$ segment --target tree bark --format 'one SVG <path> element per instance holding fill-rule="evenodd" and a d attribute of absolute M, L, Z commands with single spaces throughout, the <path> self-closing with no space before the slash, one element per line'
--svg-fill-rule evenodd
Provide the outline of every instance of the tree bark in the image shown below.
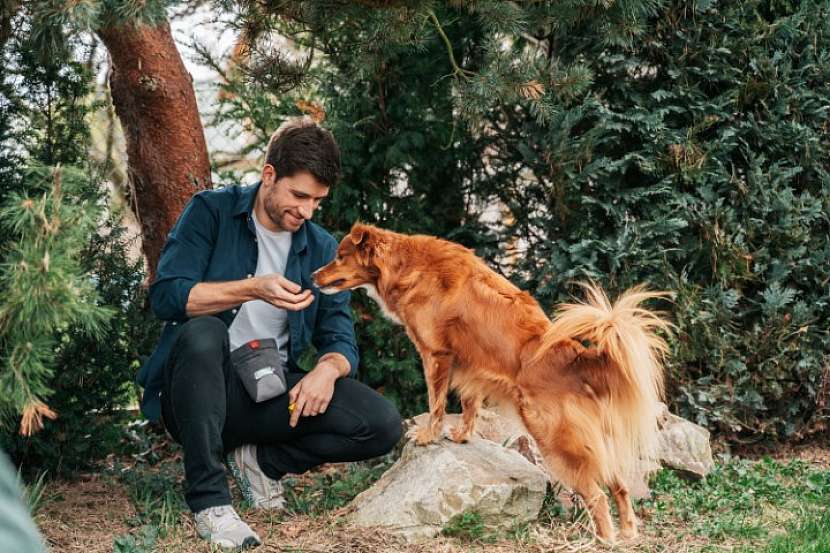
<path fill-rule="evenodd" d="M 113 103 L 125 134 L 127 150 L 131 203 L 142 229 L 143 248 L 147 259 L 148 279 L 152 283 L 165 238 L 193 193 L 210 187 L 210 167 L 203 129 L 199 115 L 191 77 L 185 68 L 172 36 L 169 25 L 165 23 L 156 27 L 128 25 L 99 29 L 97 33 L 109 51 L 113 65 L 109 78 Z"/>

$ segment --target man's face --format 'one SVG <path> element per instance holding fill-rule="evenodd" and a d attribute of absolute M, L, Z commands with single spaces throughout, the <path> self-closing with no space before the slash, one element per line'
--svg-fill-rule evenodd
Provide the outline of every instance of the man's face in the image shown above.
<path fill-rule="evenodd" d="M 291 232 L 296 232 L 306 220 L 310 220 L 323 199 L 329 194 L 329 188 L 321 183 L 310 173 L 305 171 L 299 172 L 291 176 L 276 179 L 276 174 L 272 166 L 266 164 L 262 174 L 262 185 L 260 191 L 264 210 L 271 222 L 281 230 Z"/>

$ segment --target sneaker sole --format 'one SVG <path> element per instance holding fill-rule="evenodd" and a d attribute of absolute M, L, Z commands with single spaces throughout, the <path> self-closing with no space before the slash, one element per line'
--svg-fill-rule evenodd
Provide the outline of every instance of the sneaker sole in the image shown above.
<path fill-rule="evenodd" d="M 258 547 L 262 542 L 254 536 L 249 536 L 244 539 L 242 545 L 235 545 L 227 542 L 211 540 L 210 535 L 205 535 L 197 530 L 197 534 L 211 544 L 220 548 L 224 551 L 230 551 L 237 552 Z"/>

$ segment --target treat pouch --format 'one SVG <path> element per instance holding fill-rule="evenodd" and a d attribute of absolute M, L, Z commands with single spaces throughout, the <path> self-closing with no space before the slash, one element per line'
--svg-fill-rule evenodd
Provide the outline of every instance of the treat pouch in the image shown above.
<path fill-rule="evenodd" d="M 268 400 L 283 394 L 287 389 L 286 377 L 282 366 L 276 341 L 272 338 L 249 341 L 231 352 L 231 361 L 233 366 L 249 395 L 256 403 Z"/>

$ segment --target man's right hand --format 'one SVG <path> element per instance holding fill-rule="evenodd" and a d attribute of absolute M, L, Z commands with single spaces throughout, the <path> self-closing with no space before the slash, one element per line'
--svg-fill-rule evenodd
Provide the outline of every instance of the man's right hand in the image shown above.
<path fill-rule="evenodd" d="M 300 285 L 287 279 L 282 275 L 275 273 L 254 277 L 256 294 L 258 298 L 269 303 L 274 306 L 280 308 L 293 311 L 299 311 L 304 309 L 311 305 L 314 300 L 314 296 L 311 289 L 302 290 Z"/>

